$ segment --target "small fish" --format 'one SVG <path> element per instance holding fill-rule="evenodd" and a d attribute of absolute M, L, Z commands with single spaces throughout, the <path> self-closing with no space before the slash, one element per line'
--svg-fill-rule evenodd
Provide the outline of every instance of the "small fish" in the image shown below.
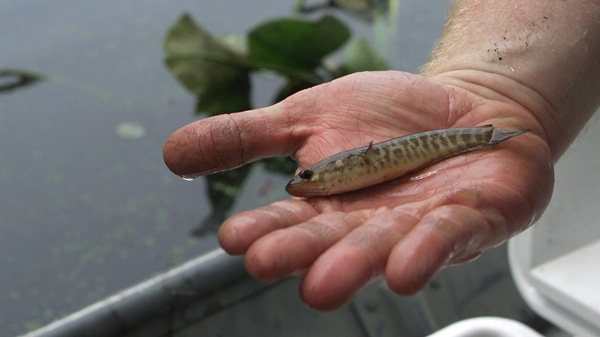
<path fill-rule="evenodd" d="M 286 190 L 290 195 L 302 197 L 325 196 L 352 191 L 379 184 L 399 177 L 445 159 L 459 154 L 491 147 L 513 137 L 529 131 L 529 129 L 506 130 L 486 125 L 477 127 L 442 129 L 408 135 L 379 143 L 361 147 L 340 153 L 325 159 L 299 172 L 286 186 Z"/>

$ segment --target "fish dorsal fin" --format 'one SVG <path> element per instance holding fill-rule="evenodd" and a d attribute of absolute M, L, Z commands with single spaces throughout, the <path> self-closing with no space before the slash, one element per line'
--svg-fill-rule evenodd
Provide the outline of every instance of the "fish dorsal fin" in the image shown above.
<path fill-rule="evenodd" d="M 373 164 L 377 161 L 375 149 L 374 151 L 373 146 L 373 141 L 371 141 L 368 147 L 364 150 L 363 154 L 367 162 Z"/>

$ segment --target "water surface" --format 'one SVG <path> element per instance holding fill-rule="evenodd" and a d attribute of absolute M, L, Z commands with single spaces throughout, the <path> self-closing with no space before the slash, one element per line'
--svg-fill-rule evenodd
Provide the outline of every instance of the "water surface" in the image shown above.
<path fill-rule="evenodd" d="M 210 211 L 201 178 L 190 184 L 171 174 L 163 164 L 161 151 L 164 140 L 172 131 L 194 120 L 195 98 L 184 91 L 163 66 L 162 39 L 167 29 L 185 10 L 204 26 L 216 33 L 243 32 L 266 18 L 287 15 L 294 3 L 290 1 L 251 1 L 223 2 L 204 0 L 168 2 L 80 0 L 76 2 L 4 1 L 0 3 L 0 68 L 27 69 L 45 74 L 49 79 L 36 85 L 0 95 L 0 306 L 0 335 L 15 335 L 43 325 L 215 247 L 214 237 L 199 239 L 190 237 L 189 232 Z M 414 0 L 402 2 L 397 34 L 390 49 L 390 64 L 397 69 L 413 71 L 425 61 L 442 25 L 447 2 L 432 4 Z M 275 197 L 281 197 L 283 180 L 255 174 L 236 210 L 249 208 L 267 202 L 269 198 L 258 191 L 265 183 L 277 190 Z M 267 105 L 272 94 L 260 92 L 275 84 L 259 79 L 255 105 Z M 357 24 L 354 31 L 368 35 L 365 24 Z"/>

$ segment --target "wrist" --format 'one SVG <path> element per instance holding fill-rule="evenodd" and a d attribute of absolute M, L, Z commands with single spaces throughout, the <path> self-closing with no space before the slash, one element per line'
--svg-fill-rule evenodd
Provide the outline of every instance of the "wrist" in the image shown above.
<path fill-rule="evenodd" d="M 600 103 L 600 60 L 597 56 L 600 51 L 600 32 L 598 28 L 599 6 L 589 1 L 568 2 L 508 1 L 487 1 L 459 0 L 453 6 L 446 29 L 434 51 L 431 61 L 423 68 L 424 75 L 438 80 L 448 85 L 462 88 L 483 98 L 509 103 L 528 111 L 544 130 L 540 134 L 548 142 L 555 162 L 576 136 Z"/>
<path fill-rule="evenodd" d="M 487 121 L 500 120 L 505 124 L 500 127 L 517 128 L 529 128 L 547 144 L 555 162 L 562 152 L 564 138 L 560 134 L 560 127 L 551 117 L 554 113 L 547 113 L 555 108 L 539 93 L 526 85 L 507 76 L 487 71 L 471 69 L 463 69 L 440 73 L 430 77 L 430 78 L 458 91 L 463 91 L 472 97 L 474 104 L 469 113 L 474 115 L 475 120 L 483 119 Z M 491 100 L 494 104 L 485 104 L 485 110 L 480 109 L 477 102 L 484 103 L 489 103 Z"/>

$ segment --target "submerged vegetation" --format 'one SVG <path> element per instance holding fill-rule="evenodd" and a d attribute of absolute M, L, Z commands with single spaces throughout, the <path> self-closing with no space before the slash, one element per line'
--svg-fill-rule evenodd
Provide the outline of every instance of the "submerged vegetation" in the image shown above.
<path fill-rule="evenodd" d="M 297 1 L 292 16 L 267 21 L 259 24 L 244 35 L 231 35 L 216 37 L 198 23 L 188 14 L 183 14 L 170 28 L 164 40 L 165 64 L 170 71 L 186 89 L 197 97 L 196 114 L 204 117 L 252 109 L 251 90 L 251 75 L 261 72 L 268 72 L 282 78 L 284 83 L 273 93 L 273 104 L 301 90 L 359 71 L 387 70 L 388 66 L 383 57 L 376 52 L 365 39 L 354 37 L 348 25 L 334 14 L 341 12 L 348 13 L 349 17 L 373 25 L 389 19 L 397 1 L 369 0 L 331 0 L 320 4 L 307 5 L 305 1 Z M 262 165 L 267 171 L 292 176 L 297 165 L 291 158 L 270 158 L 230 171 L 207 175 L 207 193 L 212 204 L 212 213 L 193 231 L 193 235 L 201 235 L 216 230 L 227 215 L 253 166 L 257 164 Z M 309 15 L 317 18 L 308 20 Z"/>

